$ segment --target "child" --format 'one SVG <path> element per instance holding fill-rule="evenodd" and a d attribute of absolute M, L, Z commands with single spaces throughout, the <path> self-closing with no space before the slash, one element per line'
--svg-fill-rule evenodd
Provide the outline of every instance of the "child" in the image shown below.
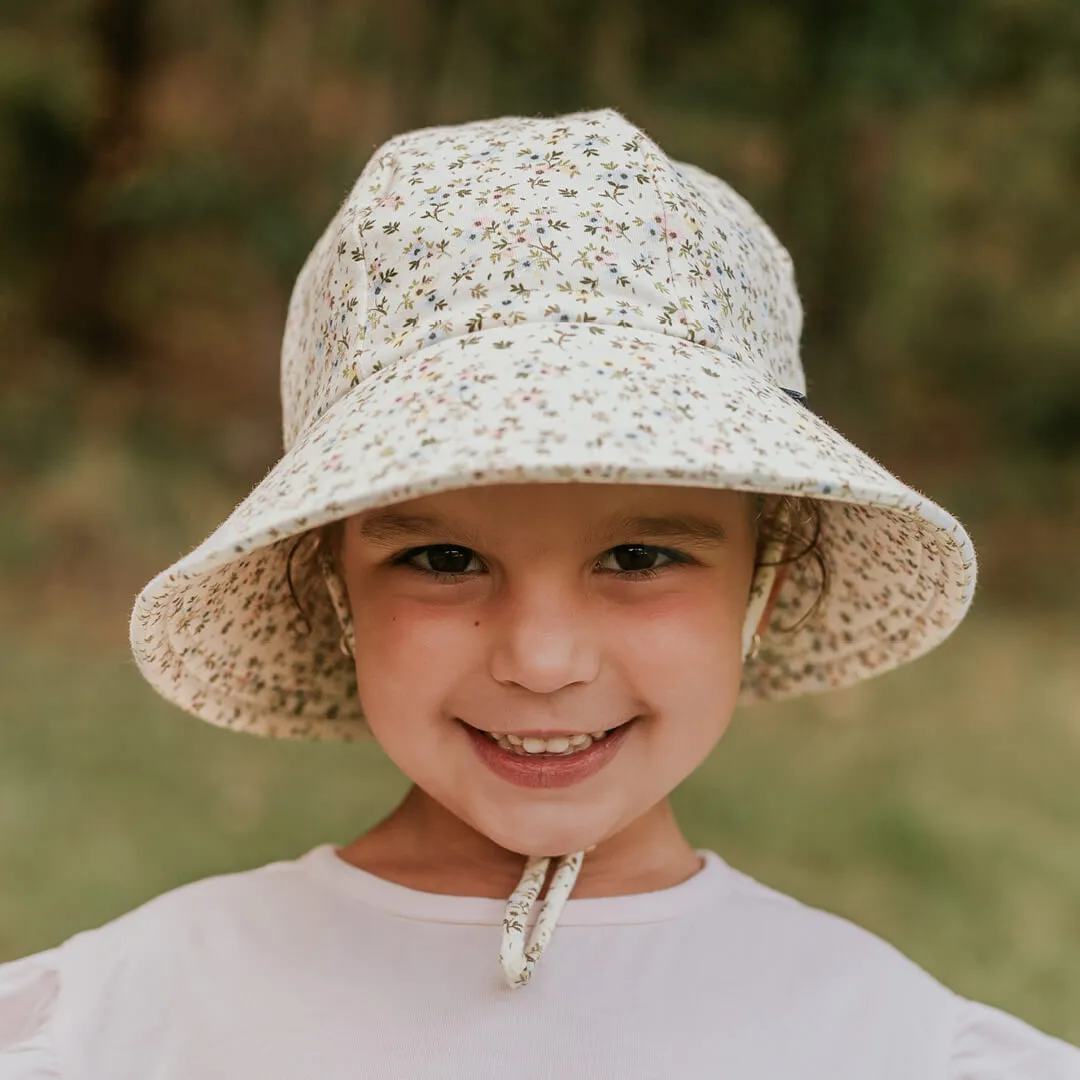
<path fill-rule="evenodd" d="M 1078 1080 L 1080 1052 L 996 1009 L 958 997 L 868 931 L 768 889 L 682 837 L 667 798 L 721 737 L 737 704 L 848 685 L 921 655 L 944 639 L 968 609 L 976 573 L 970 540 L 958 522 L 846 441 L 808 408 L 798 346 L 802 318 L 788 254 L 748 204 L 717 178 L 671 159 L 615 111 L 540 119 L 509 118 L 407 133 L 378 149 L 301 272 L 289 308 L 282 353 L 285 456 L 214 534 L 142 590 L 132 617 L 132 643 L 140 669 L 161 694 L 209 722 L 268 736 L 347 739 L 369 730 L 415 785 L 388 819 L 340 850 L 326 843 L 295 859 L 187 885 L 49 951 L 0 967 L 0 1080 L 182 1080 L 389 1077 L 730 1077 L 742 1080 Z"/>

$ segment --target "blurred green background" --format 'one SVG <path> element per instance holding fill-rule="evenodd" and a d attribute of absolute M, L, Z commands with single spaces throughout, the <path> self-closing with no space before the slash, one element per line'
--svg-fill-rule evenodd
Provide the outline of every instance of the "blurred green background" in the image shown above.
<path fill-rule="evenodd" d="M 550 113 L 612 104 L 672 152 L 720 174 L 752 201 L 792 252 L 807 314 L 804 350 L 813 407 L 904 477 L 953 509 L 974 532 L 983 580 L 972 617 L 927 659 L 849 691 L 743 713 L 710 761 L 676 796 L 689 835 L 764 882 L 874 929 L 955 989 L 1080 1043 L 1080 156 L 1080 5 L 1073 0 L 730 0 L 547 0 L 394 0 L 7 0 L 0 21 L 0 961 L 46 947 L 184 881 L 295 855 L 326 839 L 344 842 L 389 809 L 405 786 L 375 747 L 274 744 L 209 728 L 164 704 L 142 683 L 126 653 L 126 614 L 142 583 L 197 542 L 250 489 L 280 453 L 276 360 L 288 291 L 303 258 L 375 146 L 400 129 L 508 113 Z"/>

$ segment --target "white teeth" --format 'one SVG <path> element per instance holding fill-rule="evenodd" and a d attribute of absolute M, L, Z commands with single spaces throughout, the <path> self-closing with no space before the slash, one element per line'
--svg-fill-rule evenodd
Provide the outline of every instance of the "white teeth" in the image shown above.
<path fill-rule="evenodd" d="M 585 751 L 596 741 L 603 739 L 615 728 L 587 733 L 579 733 L 571 735 L 557 735 L 546 738 L 534 736 L 521 736 L 514 734 L 494 731 L 484 733 L 503 750 L 519 756 L 542 755 L 571 755 Z"/>
<path fill-rule="evenodd" d="M 488 736 L 503 750 L 522 756 L 545 754 L 552 755 L 569 755 L 581 752 L 589 748 L 595 740 L 595 735 L 581 733 L 570 736 L 562 735 L 543 738 L 532 736 L 521 737 L 516 735 L 496 732 L 487 732 Z M 601 738 L 605 733 L 600 733 Z"/>

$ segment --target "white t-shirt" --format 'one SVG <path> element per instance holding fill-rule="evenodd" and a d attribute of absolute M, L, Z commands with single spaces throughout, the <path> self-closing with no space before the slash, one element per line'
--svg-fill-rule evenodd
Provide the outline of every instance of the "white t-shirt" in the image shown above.
<path fill-rule="evenodd" d="M 958 997 L 875 935 L 759 884 L 707 851 L 701 872 L 675 888 L 625 897 L 569 900 L 551 944 L 528 985 L 512 991 L 503 983 L 497 960 L 504 901 L 428 894 L 388 882 L 346 864 L 327 843 L 294 860 L 204 880 L 172 891 L 97 929 L 78 934 L 56 948 L 0 967 L 0 1080 L 358 1080 L 365 1077 L 536 1080 L 540 1078 L 722 1078 L 740 1080 L 1080 1080 L 1080 1051 L 999 1010 Z"/>

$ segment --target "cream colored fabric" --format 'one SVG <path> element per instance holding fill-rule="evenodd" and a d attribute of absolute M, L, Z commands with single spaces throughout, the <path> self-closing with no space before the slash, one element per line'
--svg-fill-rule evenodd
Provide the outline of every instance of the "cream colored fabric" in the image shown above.
<path fill-rule="evenodd" d="M 1080 1080 L 1080 1051 L 994 1008 L 959 998 L 884 942 L 845 920 L 805 906 L 756 882 L 707 851 L 700 873 L 675 888 L 634 896 L 568 901 L 539 977 L 518 991 L 506 987 L 494 955 L 505 907 L 503 898 L 436 896 L 385 882 L 345 864 L 327 844 L 296 860 L 204 881 L 169 893 L 97 930 L 80 934 L 53 950 L 0 967 L 0 1080 L 362 1080 L 368 1078 L 502 1080 L 684 1078 L 768 1080 Z"/>

